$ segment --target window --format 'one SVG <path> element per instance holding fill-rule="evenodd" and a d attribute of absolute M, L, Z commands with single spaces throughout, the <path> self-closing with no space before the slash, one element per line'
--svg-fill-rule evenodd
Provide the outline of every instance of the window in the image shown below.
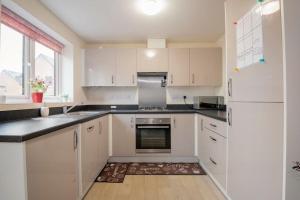
<path fill-rule="evenodd" d="M 56 69 L 57 65 L 55 51 L 43 45 L 38 42 L 35 42 L 35 77 L 43 78 L 48 85 L 48 89 L 46 93 L 46 96 L 55 96 L 57 92 L 56 90 L 57 88 L 57 81 L 56 74 L 57 70 Z"/>
<path fill-rule="evenodd" d="M 44 79 L 48 85 L 48 89 L 44 96 L 54 97 L 59 95 L 59 64 L 60 58 L 64 45 L 24 19 L 4 6 L 1 6 L 1 22 L 0 65 L 0 86 L 6 86 L 6 95 L 13 97 L 23 97 L 30 98 L 30 87 L 29 80 L 32 79 L 39 78 Z"/>
<path fill-rule="evenodd" d="M 24 90 L 24 65 L 23 67 L 24 61 L 24 36 L 20 33 L 14 30 L 7 26 L 2 24 L 1 28 L 0 59 L 0 85 L 6 87 L 6 94 L 16 96 L 24 95 L 25 91 Z"/>

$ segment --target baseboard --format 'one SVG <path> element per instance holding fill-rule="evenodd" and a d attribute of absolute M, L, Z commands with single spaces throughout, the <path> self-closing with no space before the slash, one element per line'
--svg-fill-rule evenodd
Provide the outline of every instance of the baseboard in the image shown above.
<path fill-rule="evenodd" d="M 210 172 L 201 161 L 198 161 L 203 169 L 204 169 L 207 174 L 216 186 L 221 192 L 227 200 L 231 200 L 231 199 L 228 195 L 226 189 L 224 189 L 222 185 L 216 180 Z"/>
<path fill-rule="evenodd" d="M 168 156 L 164 157 L 160 156 L 161 157 L 147 156 L 148 157 L 142 156 L 134 156 L 122 157 L 112 156 L 114 157 L 110 157 L 108 161 L 111 162 L 176 162 L 189 163 L 198 162 L 198 159 L 195 157 L 172 157 Z"/>

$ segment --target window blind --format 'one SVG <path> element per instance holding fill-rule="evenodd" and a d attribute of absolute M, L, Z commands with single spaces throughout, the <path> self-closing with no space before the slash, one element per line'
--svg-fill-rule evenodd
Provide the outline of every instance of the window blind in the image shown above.
<path fill-rule="evenodd" d="M 6 25 L 25 35 L 34 40 L 50 48 L 59 53 L 62 53 L 64 46 L 63 44 L 52 37 L 26 20 L 12 11 L 6 7 L 2 5 L 1 8 L 1 22 Z"/>

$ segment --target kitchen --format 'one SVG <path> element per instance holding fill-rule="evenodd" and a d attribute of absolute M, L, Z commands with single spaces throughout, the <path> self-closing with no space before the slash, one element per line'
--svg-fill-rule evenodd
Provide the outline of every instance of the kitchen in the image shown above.
<path fill-rule="evenodd" d="M 297 57 L 299 51 L 299 14 L 296 9 L 300 3 L 290 0 L 224 0 L 193 0 L 188 4 L 184 1 L 152 0 L 98 1 L 88 2 L 63 0 L 1 0 L 1 8 L 0 103 L 0 199 L 22 200 L 54 199 L 171 199 L 294 200 L 299 199 L 299 126 L 297 122 L 299 88 Z"/>

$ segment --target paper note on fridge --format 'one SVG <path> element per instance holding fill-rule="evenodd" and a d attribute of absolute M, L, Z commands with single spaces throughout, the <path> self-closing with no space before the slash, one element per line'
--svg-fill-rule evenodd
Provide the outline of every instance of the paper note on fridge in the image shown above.
<path fill-rule="evenodd" d="M 257 5 L 242 17 L 238 20 L 236 30 L 237 52 L 237 65 L 240 68 L 244 68 L 260 62 L 260 60 L 264 59 L 263 50 L 263 38 L 262 23 L 262 19 L 261 10 L 259 5 Z"/>

